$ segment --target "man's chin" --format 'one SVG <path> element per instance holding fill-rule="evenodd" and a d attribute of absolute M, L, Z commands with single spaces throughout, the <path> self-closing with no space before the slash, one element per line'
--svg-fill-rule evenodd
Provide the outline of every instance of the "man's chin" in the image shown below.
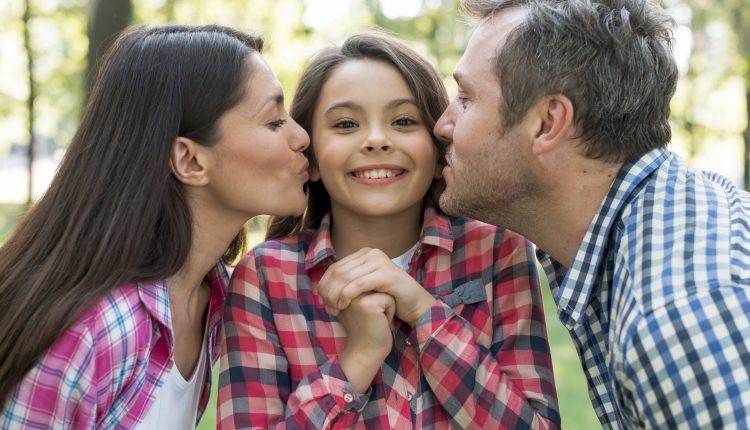
<path fill-rule="evenodd" d="M 452 216 L 459 216 L 463 215 L 460 210 L 460 206 L 456 202 L 452 192 L 447 188 L 441 193 L 439 204 L 441 210 L 446 214 Z"/>

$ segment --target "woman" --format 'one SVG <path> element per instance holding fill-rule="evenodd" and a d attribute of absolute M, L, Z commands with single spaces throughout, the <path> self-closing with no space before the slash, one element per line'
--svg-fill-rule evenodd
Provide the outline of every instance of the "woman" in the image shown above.
<path fill-rule="evenodd" d="M 118 39 L 102 66 L 80 126 L 47 193 L 27 215 L 0 251 L 0 395 L 1 402 L 0 427 L 105 428 L 193 428 L 207 404 L 211 370 L 216 354 L 227 279 L 224 261 L 231 261 L 243 252 L 244 223 L 257 214 L 290 215 L 302 213 L 306 202 L 303 186 L 307 179 L 307 161 L 301 152 L 310 144 L 306 133 L 285 112 L 281 85 L 261 57 L 262 39 L 219 26 L 161 26 L 130 29 Z"/>

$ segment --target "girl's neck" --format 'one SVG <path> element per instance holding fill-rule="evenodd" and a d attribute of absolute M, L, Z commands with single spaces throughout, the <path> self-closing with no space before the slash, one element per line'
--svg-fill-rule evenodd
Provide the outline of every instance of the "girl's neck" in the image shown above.
<path fill-rule="evenodd" d="M 404 253 L 418 241 L 421 233 L 423 210 L 422 202 L 421 202 L 399 213 L 379 216 L 368 216 L 351 212 L 332 202 L 332 227 L 331 240 L 337 256 L 342 258 L 355 252 L 364 247 L 380 249 L 390 257 L 394 258 Z"/>

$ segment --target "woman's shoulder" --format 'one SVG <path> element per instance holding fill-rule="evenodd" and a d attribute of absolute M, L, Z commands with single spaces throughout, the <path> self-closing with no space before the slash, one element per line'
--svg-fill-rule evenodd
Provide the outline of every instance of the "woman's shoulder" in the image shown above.
<path fill-rule="evenodd" d="M 153 318 L 141 299 L 137 283 L 132 283 L 117 287 L 111 290 L 94 305 L 84 312 L 74 325 L 70 329 L 81 333 L 88 332 L 95 349 L 101 349 L 112 348 L 124 353 L 133 352 L 140 349 L 150 342 L 150 337 L 153 330 Z"/>
<path fill-rule="evenodd" d="M 42 370 L 49 367 L 58 369 L 59 376 L 49 376 L 52 380 L 63 375 L 67 378 L 75 376 L 76 384 L 81 383 L 84 379 L 98 387 L 109 387 L 101 394 L 106 397 L 113 394 L 128 381 L 128 375 L 141 360 L 150 346 L 152 327 L 151 319 L 148 312 L 140 301 L 136 284 L 112 289 L 94 305 L 84 311 L 78 319 L 62 333 L 40 360 Z"/>

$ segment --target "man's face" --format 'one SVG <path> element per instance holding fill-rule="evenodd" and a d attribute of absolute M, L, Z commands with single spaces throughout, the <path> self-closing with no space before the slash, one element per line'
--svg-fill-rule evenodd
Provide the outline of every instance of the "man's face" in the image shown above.
<path fill-rule="evenodd" d="M 523 141 L 520 126 L 506 130 L 502 128 L 500 109 L 502 95 L 498 79 L 493 68 L 495 54 L 504 42 L 508 33 L 525 16 L 525 9 L 512 9 L 497 14 L 480 25 L 475 31 L 454 73 L 458 86 L 458 94 L 435 125 L 435 135 L 451 144 L 446 155 L 447 164 L 443 171 L 447 187 L 440 199 L 440 206 L 447 213 L 453 215 L 464 215 L 487 222 L 505 226 L 508 220 L 504 214 L 511 209 L 514 202 L 525 193 L 532 182 L 528 171 L 527 162 L 528 145 Z"/>

